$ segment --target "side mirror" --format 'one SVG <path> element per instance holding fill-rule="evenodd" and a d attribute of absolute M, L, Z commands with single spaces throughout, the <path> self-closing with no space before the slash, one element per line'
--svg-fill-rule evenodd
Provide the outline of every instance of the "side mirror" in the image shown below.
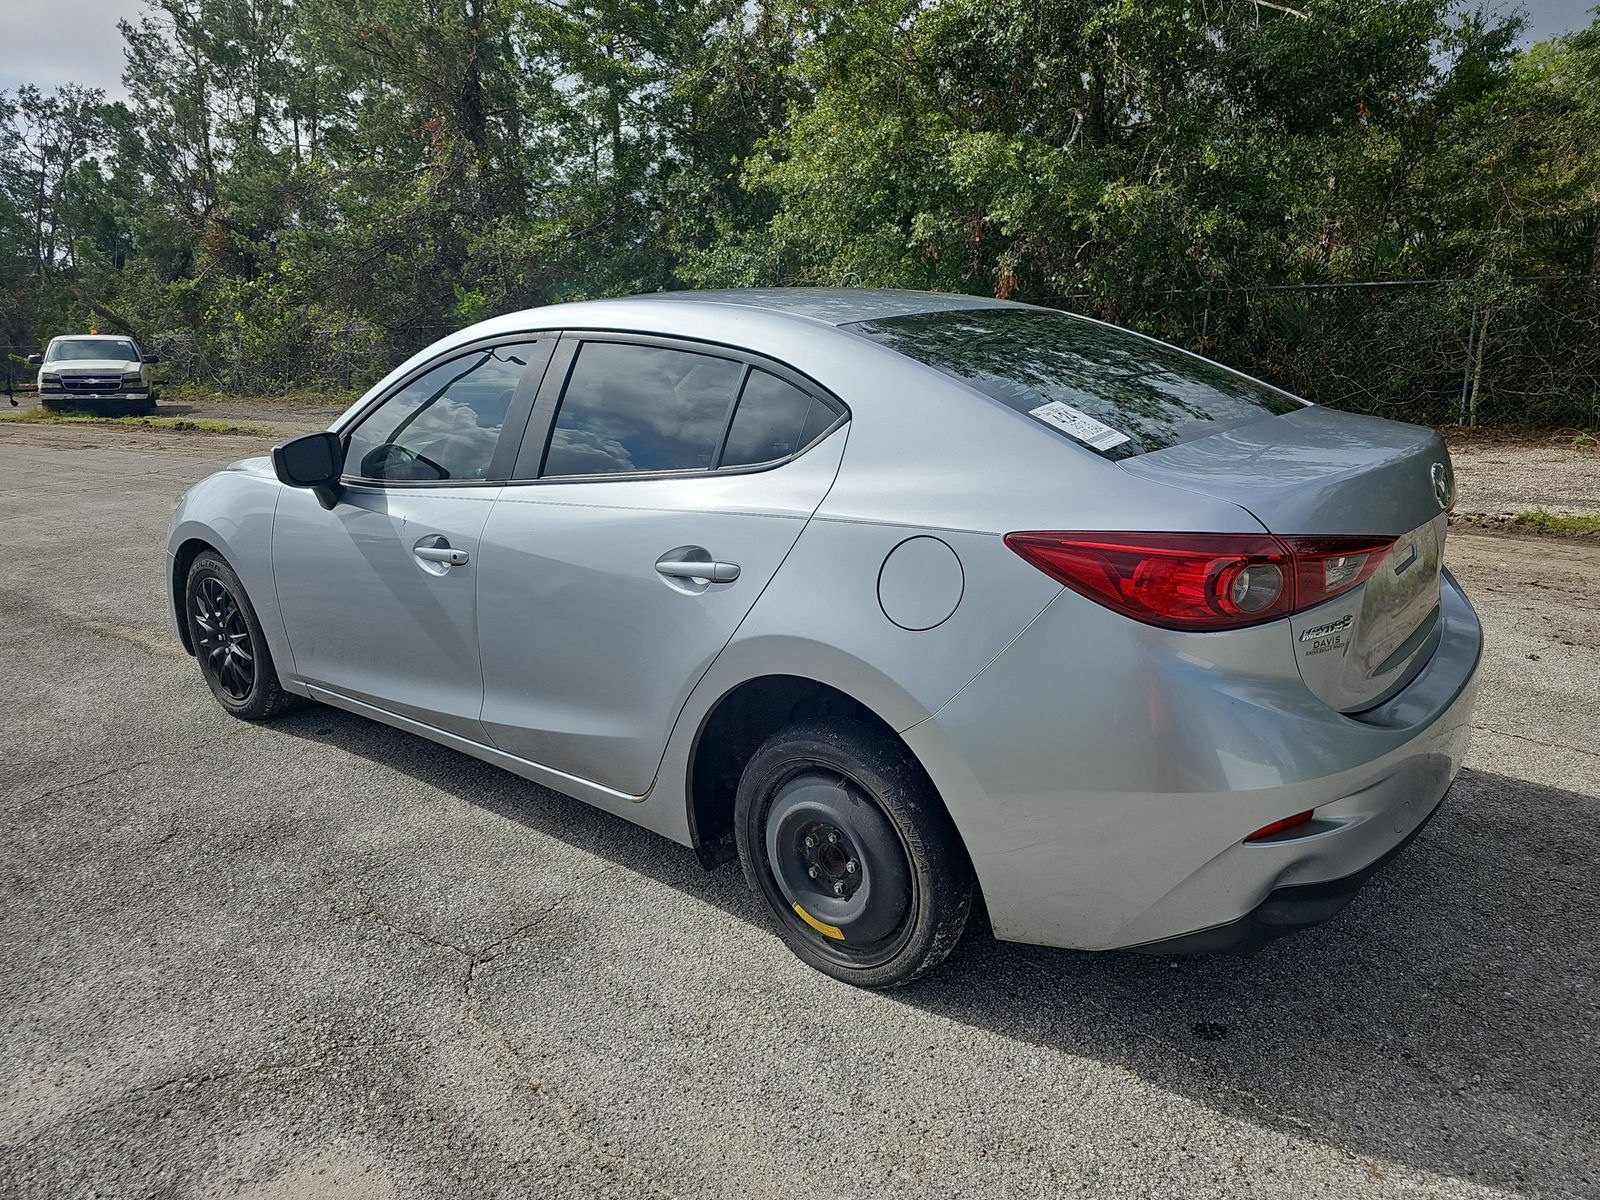
<path fill-rule="evenodd" d="M 144 354 L 142 358 L 143 363 L 149 365 L 156 365 L 161 361 L 160 356 L 156 354 Z"/>
<path fill-rule="evenodd" d="M 28 365 L 37 367 L 42 365 L 43 361 L 42 354 L 35 353 L 27 356 L 27 360 Z"/>
<path fill-rule="evenodd" d="M 339 484 L 344 464 L 344 447 L 339 435 L 330 431 L 323 431 L 302 436 L 276 446 L 272 449 L 272 459 L 276 476 L 287 486 L 311 489 L 325 509 L 333 508 L 340 494 Z"/>

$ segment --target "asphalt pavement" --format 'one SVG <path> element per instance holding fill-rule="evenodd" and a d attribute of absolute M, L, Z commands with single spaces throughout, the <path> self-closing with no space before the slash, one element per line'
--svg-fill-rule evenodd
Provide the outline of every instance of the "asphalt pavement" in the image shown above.
<path fill-rule="evenodd" d="M 1600 546 L 1456 536 L 1448 556 L 1480 608 L 1489 638 L 1475 744 L 1447 806 L 1403 857 L 1332 922 L 1241 960 L 1081 954 L 998 944 L 979 930 L 934 977 L 892 994 L 856 992 L 803 967 L 769 931 L 735 867 L 704 873 L 689 851 L 451 751 L 325 707 L 258 728 L 226 718 L 166 625 L 161 573 L 163 529 L 179 491 L 250 445 L 232 438 L 18 427 L 0 439 L 0 1196 L 500 1197 L 1345 1196 L 1600 1196 Z"/>

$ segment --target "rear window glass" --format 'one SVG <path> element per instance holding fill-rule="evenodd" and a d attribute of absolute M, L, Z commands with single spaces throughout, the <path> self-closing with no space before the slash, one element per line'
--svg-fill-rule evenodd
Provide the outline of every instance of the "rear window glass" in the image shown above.
<path fill-rule="evenodd" d="M 1066 314 L 1035 310 L 995 308 L 935 312 L 857 323 L 848 326 L 912 358 L 961 379 L 974 388 L 1108 458 L 1121 459 L 1213 433 L 1219 423 L 1236 424 L 1300 409 L 1304 403 L 1287 394 L 1162 344 Z"/>

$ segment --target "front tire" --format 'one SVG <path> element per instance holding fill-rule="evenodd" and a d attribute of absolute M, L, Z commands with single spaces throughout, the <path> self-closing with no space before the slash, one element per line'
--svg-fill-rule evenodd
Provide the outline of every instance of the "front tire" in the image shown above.
<path fill-rule="evenodd" d="M 898 741 L 855 722 L 799 722 L 770 737 L 753 755 L 742 774 L 735 801 L 735 831 L 739 858 L 749 884 L 768 906 L 784 940 L 799 958 L 834 978 L 859 987 L 884 988 L 905 985 L 938 965 L 958 944 L 970 912 L 974 890 L 972 869 L 951 821 L 926 774 Z"/>
<path fill-rule="evenodd" d="M 190 642 L 203 675 L 214 696 L 226 711 L 242 720 L 265 722 L 299 706 L 301 700 L 282 690 L 261 627 L 237 574 L 219 554 L 204 550 L 191 563 L 185 585 L 184 610 Z"/>

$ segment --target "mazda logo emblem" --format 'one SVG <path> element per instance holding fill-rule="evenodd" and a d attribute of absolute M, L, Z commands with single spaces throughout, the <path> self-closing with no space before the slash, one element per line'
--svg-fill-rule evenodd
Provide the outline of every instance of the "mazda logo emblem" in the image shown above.
<path fill-rule="evenodd" d="M 1431 476 L 1434 495 L 1441 510 L 1447 510 L 1451 507 L 1453 500 L 1453 484 L 1448 466 L 1441 462 L 1435 462 L 1431 468 Z"/>

